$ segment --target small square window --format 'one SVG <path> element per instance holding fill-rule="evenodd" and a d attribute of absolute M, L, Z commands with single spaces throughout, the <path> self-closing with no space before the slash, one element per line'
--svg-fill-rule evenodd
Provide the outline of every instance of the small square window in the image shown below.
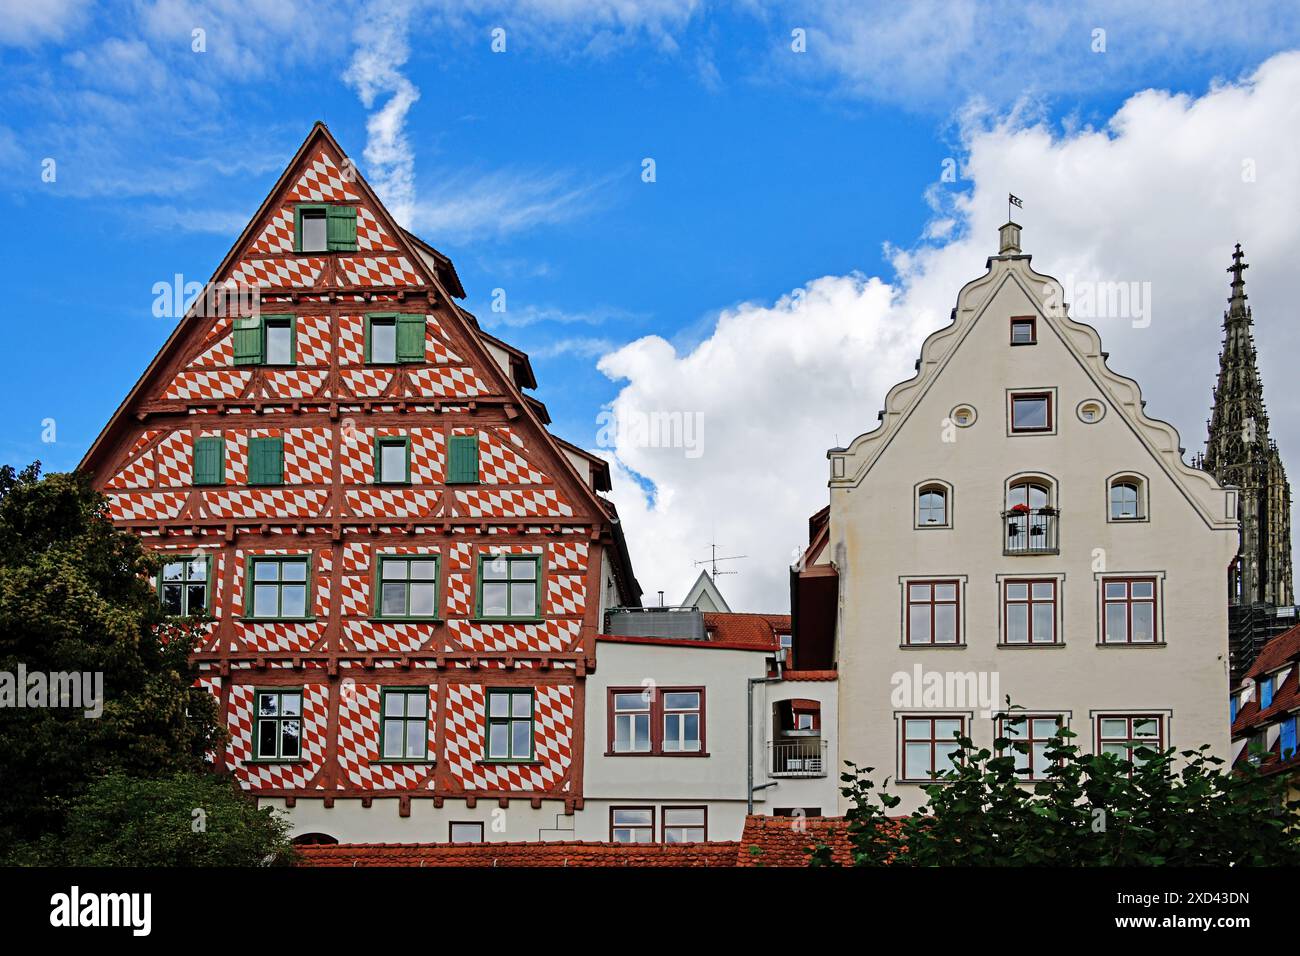
<path fill-rule="evenodd" d="M 300 212 L 301 222 L 301 252 L 319 252 L 328 250 L 326 209 L 305 209 Z"/>
<path fill-rule="evenodd" d="M 1052 428 L 1051 397 L 1048 393 L 1014 394 L 1011 399 L 1011 432 L 1039 432 L 1048 431 Z"/>
<path fill-rule="evenodd" d="M 484 824 L 480 822 L 451 822 L 449 832 L 450 842 L 454 844 L 480 843 L 484 842 Z"/>
<path fill-rule="evenodd" d="M 1015 345 L 1028 345 L 1036 343 L 1036 321 L 1032 318 L 1012 318 L 1010 332 L 1010 344 Z"/>

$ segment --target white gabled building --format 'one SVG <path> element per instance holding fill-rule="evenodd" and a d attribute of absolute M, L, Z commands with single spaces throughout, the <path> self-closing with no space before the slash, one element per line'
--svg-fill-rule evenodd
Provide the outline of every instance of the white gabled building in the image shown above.
<path fill-rule="evenodd" d="M 1005 696 L 1034 716 L 1024 730 L 1036 742 L 1064 720 L 1086 750 L 1120 752 L 1136 744 L 1189 748 L 1208 743 L 1221 758 L 1230 754 L 1223 702 L 1228 687 L 1226 570 L 1237 550 L 1236 493 L 1185 462 L 1175 429 L 1146 415 L 1138 384 L 1110 369 L 1096 329 L 1068 318 L 1058 280 L 1034 271 L 1019 242 L 1020 226 L 1008 223 L 985 273 L 960 290 L 951 323 L 926 338 L 915 376 L 890 389 L 878 428 L 829 453 L 830 513 L 813 518 L 813 545 L 796 570 L 796 611 L 833 648 L 842 689 L 838 726 L 839 758 L 875 768 L 904 799 L 900 813 L 916 807 L 931 771 L 945 769 L 954 731 L 969 733 L 977 746 L 991 746 Z M 1038 752 L 1031 774 L 1042 773 Z"/>

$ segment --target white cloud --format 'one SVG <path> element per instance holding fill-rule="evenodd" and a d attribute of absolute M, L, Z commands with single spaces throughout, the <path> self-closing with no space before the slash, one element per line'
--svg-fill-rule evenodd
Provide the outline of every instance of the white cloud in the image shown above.
<path fill-rule="evenodd" d="M 85 20 L 89 0 L 0 0 L 0 45 L 30 46 L 46 40 L 61 40 Z"/>
<path fill-rule="evenodd" d="M 414 153 L 406 135 L 405 126 L 408 113 L 420 96 L 419 89 L 401 72 L 410 54 L 408 37 L 413 5 L 405 0 L 383 0 L 364 9 L 356 30 L 357 49 L 343 79 L 356 90 L 365 108 L 371 110 L 380 94 L 389 94 L 385 104 L 367 118 L 367 143 L 363 155 L 370 168 L 370 178 L 381 199 L 400 223 L 411 223 L 415 205 Z"/>
<path fill-rule="evenodd" d="M 500 170 L 479 175 L 463 172 L 440 177 L 436 186 L 423 192 L 412 212 L 409 228 L 437 237 L 444 243 L 462 243 L 503 237 L 542 225 L 553 225 L 573 220 L 598 206 L 611 177 L 579 181 L 577 176 L 559 172 L 548 173 Z"/>
<path fill-rule="evenodd" d="M 1176 424 L 1190 455 L 1203 446 L 1228 288 L 1226 271 L 1233 242 L 1243 242 L 1251 265 L 1248 282 L 1274 435 L 1300 481 L 1300 392 L 1294 388 L 1289 356 L 1300 347 L 1300 327 L 1293 320 L 1300 279 L 1292 264 L 1300 239 L 1300 138 L 1300 52 L 1274 56 L 1242 83 L 1219 85 L 1198 98 L 1149 90 L 1130 96 L 1104 128 L 1059 133 L 1022 117 L 967 120 L 963 181 L 934 196 L 935 220 L 953 219 L 956 225 L 928 232 L 950 237 L 892 251 L 896 282 L 854 275 L 816 279 L 774 305 L 748 303 L 723 311 L 711 336 L 684 354 L 659 337 L 642 338 L 601 359 L 599 368 L 624 385 L 614 404 L 615 412 L 683 411 L 703 416 L 703 455 L 691 459 L 680 450 L 616 444 L 615 499 L 623 515 L 638 575 L 648 594 L 665 587 L 670 601 L 684 595 L 709 540 L 748 558 L 722 585 L 734 607 L 766 611 L 786 607 L 791 549 L 806 540 L 806 517 L 827 502 L 825 450 L 872 428 L 888 387 L 909 376 L 923 336 L 946 323 L 960 286 L 983 271 L 1012 191 L 1026 200 L 1018 214 L 1035 267 L 1062 280 L 1149 281 L 1154 311 L 1148 328 L 1124 320 L 1094 319 L 1117 370 L 1141 381 L 1150 413 Z M 1255 181 L 1243 181 L 1243 162 L 1253 162 Z M 627 469 L 651 484 L 649 494 Z"/>

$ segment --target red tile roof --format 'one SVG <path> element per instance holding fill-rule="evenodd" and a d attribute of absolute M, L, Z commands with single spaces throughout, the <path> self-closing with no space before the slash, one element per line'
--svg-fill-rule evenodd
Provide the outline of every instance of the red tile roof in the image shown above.
<path fill-rule="evenodd" d="M 1238 738 L 1248 734 L 1253 730 L 1273 723 L 1291 711 L 1300 708 L 1300 666 L 1294 666 L 1281 687 L 1276 688 L 1271 705 L 1260 711 L 1260 690 L 1256 690 L 1252 700 L 1240 706 L 1231 730 L 1233 738 Z M 1258 683 L 1263 676 L 1284 666 L 1289 662 L 1295 664 L 1300 658 L 1300 625 L 1277 636 L 1267 643 L 1246 676 Z"/>
<path fill-rule="evenodd" d="M 774 650 L 779 648 L 778 634 L 791 632 L 791 616 L 786 615 L 751 613 L 704 613 L 705 626 L 712 640 L 735 644 L 745 644 Z"/>
<path fill-rule="evenodd" d="M 1278 635 L 1266 643 L 1257 659 L 1247 673 L 1246 677 L 1254 679 L 1263 674 L 1276 669 L 1300 654 L 1300 624 Z"/>
<path fill-rule="evenodd" d="M 848 825 L 842 817 L 773 817 L 754 815 L 747 818 L 741 842 L 721 841 L 673 845 L 596 842 L 518 842 L 467 844 L 377 844 L 373 843 L 299 846 L 300 865 L 314 867 L 687 867 L 808 867 L 810 850 L 823 843 L 831 847 L 833 860 L 840 865 L 852 865 L 852 852 L 847 835 Z"/>
<path fill-rule="evenodd" d="M 671 845 L 588 842 L 499 842 L 476 844 L 347 844 L 302 846 L 297 848 L 301 856 L 300 865 L 322 867 L 602 867 L 626 866 L 647 867 L 735 867 L 738 844 L 734 842 L 715 842 Z"/>
<path fill-rule="evenodd" d="M 833 861 L 843 866 L 852 865 L 853 856 L 848 837 L 848 823 L 841 817 L 774 817 L 753 815 L 747 818 L 743 833 L 736 865 L 742 867 L 799 867 L 809 865 L 809 852 L 823 843 L 831 848 Z"/>
<path fill-rule="evenodd" d="M 785 681 L 836 681 L 838 677 L 837 670 L 802 670 L 788 669 L 782 672 L 782 676 Z"/>

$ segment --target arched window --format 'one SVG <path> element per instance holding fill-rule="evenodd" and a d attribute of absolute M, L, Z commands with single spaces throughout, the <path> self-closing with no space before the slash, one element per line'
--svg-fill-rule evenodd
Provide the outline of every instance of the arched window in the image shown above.
<path fill-rule="evenodd" d="M 917 524 L 923 527 L 948 526 L 948 493 L 945 487 L 935 484 L 921 486 L 918 492 L 917 507 Z"/>
<path fill-rule="evenodd" d="M 300 834 L 292 839 L 292 843 L 299 846 L 308 845 L 334 845 L 339 843 L 338 839 L 328 834 L 317 832 L 309 832 L 311 833 Z"/>
<path fill-rule="evenodd" d="M 1042 478 L 1014 479 L 1007 488 L 1005 519 L 1005 536 L 1004 552 L 1010 554 L 1057 553 L 1057 511 L 1052 496 L 1052 485 Z"/>
<path fill-rule="evenodd" d="M 1142 487 L 1140 480 L 1134 477 L 1123 477 L 1112 480 L 1109 489 L 1109 516 L 1111 521 L 1135 520 L 1143 518 Z"/>

